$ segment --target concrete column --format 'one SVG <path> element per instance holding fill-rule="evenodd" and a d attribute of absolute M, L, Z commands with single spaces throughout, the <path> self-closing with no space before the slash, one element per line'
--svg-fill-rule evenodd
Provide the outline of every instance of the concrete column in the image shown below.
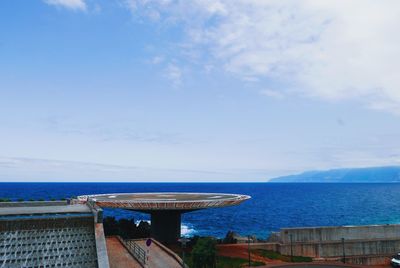
<path fill-rule="evenodd" d="M 181 211 L 173 211 L 169 210 L 165 211 L 159 210 L 161 211 L 151 211 L 151 236 L 160 242 L 167 244 L 177 243 L 178 239 L 180 238 L 181 232 Z"/>

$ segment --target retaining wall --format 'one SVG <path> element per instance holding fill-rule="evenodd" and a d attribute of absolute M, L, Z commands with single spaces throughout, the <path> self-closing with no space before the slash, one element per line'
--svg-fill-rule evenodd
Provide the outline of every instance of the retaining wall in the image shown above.
<path fill-rule="evenodd" d="M 293 242 L 302 242 L 325 241 L 332 241 L 341 240 L 343 237 L 347 240 L 370 239 L 383 239 L 400 238 L 400 225 L 396 224 L 397 225 L 391 224 L 393 225 L 379 225 L 357 226 L 322 227 L 296 228 L 285 228 L 281 229 L 280 234 L 280 239 L 282 243 L 290 243 L 290 236 L 292 236 Z"/>
<path fill-rule="evenodd" d="M 349 241 L 345 241 L 344 247 L 341 241 L 337 241 L 317 243 L 293 243 L 293 254 L 297 256 L 307 256 L 317 258 L 321 258 L 343 256 L 343 248 L 346 256 L 363 255 L 361 256 L 372 255 L 394 255 L 400 248 L 400 237 L 399 239 L 381 240 L 371 240 Z M 291 244 L 280 244 L 279 249 L 280 253 L 284 255 L 291 255 Z"/>
<path fill-rule="evenodd" d="M 257 247 L 276 251 L 284 255 L 291 255 L 292 251 L 294 256 L 306 256 L 321 260 L 342 260 L 344 255 L 347 263 L 365 265 L 380 265 L 389 263 L 391 257 L 400 251 L 400 225 L 371 225 L 367 226 L 351 226 L 329 227 L 291 228 L 284 228 L 278 233 L 274 233 L 269 240 L 272 243 L 266 243 L 258 245 Z"/>

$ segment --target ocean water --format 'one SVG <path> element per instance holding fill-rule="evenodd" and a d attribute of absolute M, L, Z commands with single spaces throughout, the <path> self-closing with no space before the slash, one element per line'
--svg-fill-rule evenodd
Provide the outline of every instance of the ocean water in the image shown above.
<path fill-rule="evenodd" d="M 202 210 L 184 214 L 182 220 L 182 233 L 188 236 L 197 235 L 209 235 L 223 238 L 230 229 L 243 235 L 255 235 L 261 238 L 266 238 L 271 231 L 275 231 L 283 227 L 320 226 L 381 224 L 400 223 L 400 184 L 333 184 L 316 184 L 242 183 L 0 183 L 0 198 L 9 198 L 15 200 L 22 198 L 26 200 L 37 199 L 66 198 L 79 195 L 101 193 L 144 192 L 213 192 L 246 194 L 253 197 L 239 206 Z M 105 209 L 105 215 L 120 217 L 133 218 L 137 220 L 149 220 L 148 215 L 124 210 Z"/>

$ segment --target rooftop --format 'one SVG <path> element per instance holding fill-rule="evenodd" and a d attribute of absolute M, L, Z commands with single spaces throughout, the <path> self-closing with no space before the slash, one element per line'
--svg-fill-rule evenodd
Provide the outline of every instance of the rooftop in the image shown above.
<path fill-rule="evenodd" d="M 85 205 L 78 204 L 77 205 L 73 205 L 51 206 L 35 206 L 13 207 L 0 207 L 0 216 L 24 215 L 45 214 L 59 214 L 64 213 L 62 214 L 77 213 L 92 213 L 89 207 Z"/>

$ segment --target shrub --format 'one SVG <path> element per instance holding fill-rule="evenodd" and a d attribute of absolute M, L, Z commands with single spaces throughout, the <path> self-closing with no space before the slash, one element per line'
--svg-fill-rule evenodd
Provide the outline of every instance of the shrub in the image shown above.
<path fill-rule="evenodd" d="M 110 236 L 114 235 L 118 235 L 125 239 L 145 238 L 150 236 L 150 224 L 142 220 L 137 226 L 133 218 L 129 219 L 122 219 L 116 220 L 115 217 L 107 217 L 103 219 L 103 224 L 105 235 Z"/>
<path fill-rule="evenodd" d="M 211 238 L 206 237 L 204 238 L 199 238 L 193 249 L 191 253 L 192 258 L 193 268 L 215 268 L 216 252 L 216 242 L 215 240 Z"/>
<path fill-rule="evenodd" d="M 282 254 L 269 250 L 265 250 L 259 249 L 254 251 L 256 252 L 256 253 L 264 257 L 271 259 L 276 259 L 281 260 L 287 262 L 312 262 L 312 258 L 311 257 L 297 256 L 293 256 L 293 260 L 291 257 L 292 256 L 284 255 L 280 255 Z"/>

